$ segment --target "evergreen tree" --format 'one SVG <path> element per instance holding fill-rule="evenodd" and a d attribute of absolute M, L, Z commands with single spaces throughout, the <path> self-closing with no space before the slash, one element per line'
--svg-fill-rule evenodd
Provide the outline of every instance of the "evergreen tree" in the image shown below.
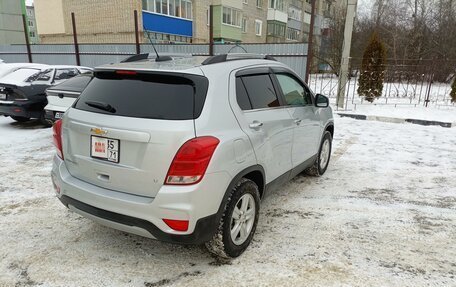
<path fill-rule="evenodd" d="M 455 77 L 452 84 L 451 89 L 450 95 L 451 99 L 451 102 L 455 103 L 456 101 L 456 75 Z"/>
<path fill-rule="evenodd" d="M 386 50 L 384 45 L 379 38 L 375 31 L 372 35 L 363 55 L 360 78 L 359 79 L 358 92 L 359 96 L 364 96 L 367 101 L 372 102 L 377 98 L 382 95 L 385 67 L 386 57 Z"/>

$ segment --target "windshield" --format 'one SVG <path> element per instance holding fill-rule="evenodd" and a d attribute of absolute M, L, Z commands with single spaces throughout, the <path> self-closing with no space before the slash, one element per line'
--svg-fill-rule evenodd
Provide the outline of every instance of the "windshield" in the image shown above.
<path fill-rule="evenodd" d="M 2 82 L 7 82 L 11 81 L 18 82 L 23 82 L 27 80 L 30 77 L 36 74 L 40 73 L 40 69 L 26 68 L 21 68 L 7 75 L 2 78 L 1 79 Z"/>

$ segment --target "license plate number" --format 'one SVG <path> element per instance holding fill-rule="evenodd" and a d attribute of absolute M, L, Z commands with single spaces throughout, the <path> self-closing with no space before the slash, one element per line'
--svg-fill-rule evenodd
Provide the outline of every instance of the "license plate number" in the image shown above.
<path fill-rule="evenodd" d="M 6 94 L 0 93 L 0 100 L 6 100 L 7 96 Z"/>
<path fill-rule="evenodd" d="M 91 136 L 91 157 L 109 161 L 115 163 L 119 163 L 120 151 L 120 144 L 119 140 L 114 139 Z"/>
<path fill-rule="evenodd" d="M 61 119 L 63 117 L 64 113 L 60 112 L 56 112 L 55 115 L 55 119 Z"/>

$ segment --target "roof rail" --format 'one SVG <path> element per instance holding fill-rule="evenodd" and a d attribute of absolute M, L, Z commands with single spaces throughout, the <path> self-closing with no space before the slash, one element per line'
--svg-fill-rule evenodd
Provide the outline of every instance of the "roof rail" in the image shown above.
<path fill-rule="evenodd" d="M 243 53 L 237 54 L 239 53 L 233 54 L 235 53 L 231 54 L 223 54 L 212 56 L 208 58 L 204 61 L 203 60 L 202 65 L 206 65 L 225 62 L 230 61 L 238 60 L 255 59 L 263 59 L 275 61 L 277 60 L 273 57 L 269 55 L 255 54 L 246 53 L 242 54 Z"/>

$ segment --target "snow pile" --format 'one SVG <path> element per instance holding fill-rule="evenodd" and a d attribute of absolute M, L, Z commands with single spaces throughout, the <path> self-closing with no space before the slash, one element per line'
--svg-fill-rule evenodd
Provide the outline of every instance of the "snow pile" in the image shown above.
<path fill-rule="evenodd" d="M 362 121 L 336 117 L 336 130 L 331 162 L 326 174 L 319 178 L 300 176 L 268 196 L 262 203 L 258 228 L 252 244 L 240 258 L 228 262 L 222 262 L 210 256 L 203 247 L 171 245 L 106 228 L 70 212 L 54 197 L 49 173 L 54 149 L 51 144 L 51 129 L 36 129 L 36 124 L 15 124 L 8 118 L 0 118 L 0 235 L 0 286 L 240 286 L 456 286 L 456 260 L 456 129 Z"/>

